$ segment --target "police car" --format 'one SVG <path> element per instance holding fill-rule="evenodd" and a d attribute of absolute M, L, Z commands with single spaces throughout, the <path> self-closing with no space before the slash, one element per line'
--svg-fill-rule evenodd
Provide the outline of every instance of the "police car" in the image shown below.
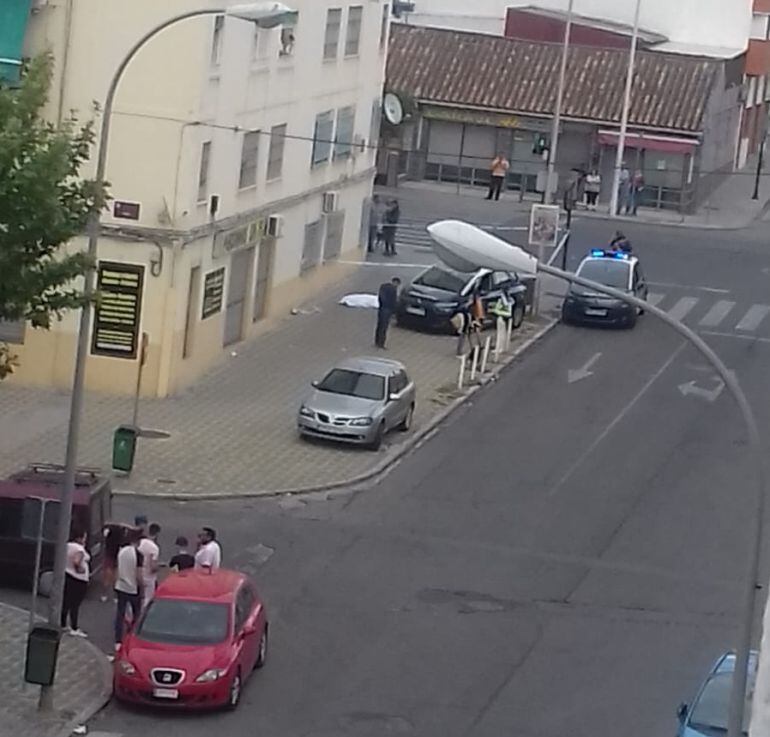
<path fill-rule="evenodd" d="M 620 300 L 576 284 L 571 284 L 562 306 L 562 322 L 573 324 L 611 324 L 630 328 L 634 326 L 639 315 L 643 314 L 643 310 Z M 624 292 L 643 300 L 647 300 L 648 288 L 639 261 L 635 256 L 622 251 L 598 249 L 594 249 L 583 260 L 576 271 L 577 275 Z"/>

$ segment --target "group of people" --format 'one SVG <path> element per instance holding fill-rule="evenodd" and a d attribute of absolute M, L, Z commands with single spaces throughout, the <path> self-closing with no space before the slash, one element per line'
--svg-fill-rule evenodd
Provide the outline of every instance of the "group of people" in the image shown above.
<path fill-rule="evenodd" d="M 632 175 L 626 163 L 623 163 L 619 175 L 617 214 L 637 215 L 638 208 L 645 185 L 644 175 L 641 169 L 637 169 Z M 586 209 L 595 211 L 602 186 L 602 176 L 595 167 L 585 174 L 583 181 L 583 190 L 585 194 Z"/>
<path fill-rule="evenodd" d="M 384 256 L 397 256 L 396 245 L 397 230 L 400 219 L 400 206 L 398 200 L 394 198 L 385 201 L 376 194 L 372 198 L 370 214 L 368 242 L 368 252 L 373 252 L 380 247 L 384 247 Z"/>
<path fill-rule="evenodd" d="M 105 588 L 113 591 L 116 607 L 114 624 L 115 648 L 119 651 L 127 615 L 135 621 L 154 596 L 157 587 L 159 571 L 165 567 L 173 573 L 192 568 L 215 570 L 221 566 L 222 550 L 214 528 L 204 526 L 198 536 L 198 545 L 195 553 L 190 552 L 188 538 L 179 535 L 175 541 L 176 552 L 167 563 L 161 563 L 161 551 L 159 541 L 162 527 L 157 523 L 149 523 L 145 516 L 137 515 L 133 526 L 112 523 L 105 530 L 103 571 Z M 91 556 L 87 550 L 87 533 L 76 531 L 67 546 L 64 593 L 60 624 L 63 630 L 74 636 L 86 637 L 79 624 L 79 613 L 89 585 Z"/>

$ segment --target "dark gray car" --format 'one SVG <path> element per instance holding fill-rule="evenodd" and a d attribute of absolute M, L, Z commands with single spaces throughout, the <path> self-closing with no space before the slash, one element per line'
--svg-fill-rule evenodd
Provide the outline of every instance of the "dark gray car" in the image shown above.
<path fill-rule="evenodd" d="M 348 358 L 330 370 L 321 381 L 313 382 L 313 390 L 301 405 L 297 418 L 299 435 L 324 438 L 340 442 L 364 445 L 374 449 L 379 448 L 386 433 L 394 428 L 405 432 L 411 428 L 416 396 L 415 386 L 401 362 L 377 357 Z"/>

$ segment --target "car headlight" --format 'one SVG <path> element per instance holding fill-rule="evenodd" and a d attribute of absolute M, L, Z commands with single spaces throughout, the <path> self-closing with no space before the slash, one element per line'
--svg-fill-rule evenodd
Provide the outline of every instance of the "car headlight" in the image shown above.
<path fill-rule="evenodd" d="M 213 668 L 207 670 L 198 676 L 194 681 L 198 683 L 208 683 L 216 681 L 225 676 L 227 669 Z"/>
<path fill-rule="evenodd" d="M 306 417 L 311 419 L 314 418 L 315 414 L 314 412 L 304 405 L 302 405 L 299 412 L 300 416 Z"/>
<path fill-rule="evenodd" d="M 125 660 L 118 660 L 118 668 L 123 675 L 131 676 L 136 674 L 136 669 L 129 661 Z"/>
<path fill-rule="evenodd" d="M 371 417 L 362 417 L 358 418 L 354 418 L 348 423 L 352 426 L 367 426 L 371 425 L 373 421 Z"/>

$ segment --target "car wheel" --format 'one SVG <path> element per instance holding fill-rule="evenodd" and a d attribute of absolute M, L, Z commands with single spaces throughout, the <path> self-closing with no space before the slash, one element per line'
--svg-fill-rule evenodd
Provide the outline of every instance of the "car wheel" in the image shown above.
<path fill-rule="evenodd" d="M 524 320 L 525 312 L 525 308 L 523 304 L 517 301 L 514 305 L 512 313 L 512 323 L 514 329 L 518 329 L 522 324 Z"/>
<path fill-rule="evenodd" d="M 228 709 L 232 710 L 236 709 L 240 702 L 242 691 L 242 680 L 240 670 L 237 670 L 231 682 L 228 694 L 228 700 L 227 705 Z"/>
<path fill-rule="evenodd" d="M 568 314 L 566 309 L 562 308 L 561 313 L 561 322 L 564 324 L 571 324 L 572 321 Z"/>
<path fill-rule="evenodd" d="M 628 318 L 626 324 L 627 329 L 631 329 L 635 327 L 637 320 L 637 315 L 634 311 Z"/>
<path fill-rule="evenodd" d="M 411 404 L 408 410 L 404 419 L 400 424 L 398 428 L 400 432 L 408 432 L 412 425 L 414 410 L 414 404 Z"/>
<path fill-rule="evenodd" d="M 266 623 L 260 639 L 257 658 L 255 664 L 255 669 L 261 668 L 265 665 L 267 656 L 268 646 L 268 626 Z"/>
<path fill-rule="evenodd" d="M 376 430 L 373 438 L 369 444 L 369 448 L 374 451 L 379 450 L 382 444 L 384 438 L 385 432 L 385 420 L 381 421 Z"/>

